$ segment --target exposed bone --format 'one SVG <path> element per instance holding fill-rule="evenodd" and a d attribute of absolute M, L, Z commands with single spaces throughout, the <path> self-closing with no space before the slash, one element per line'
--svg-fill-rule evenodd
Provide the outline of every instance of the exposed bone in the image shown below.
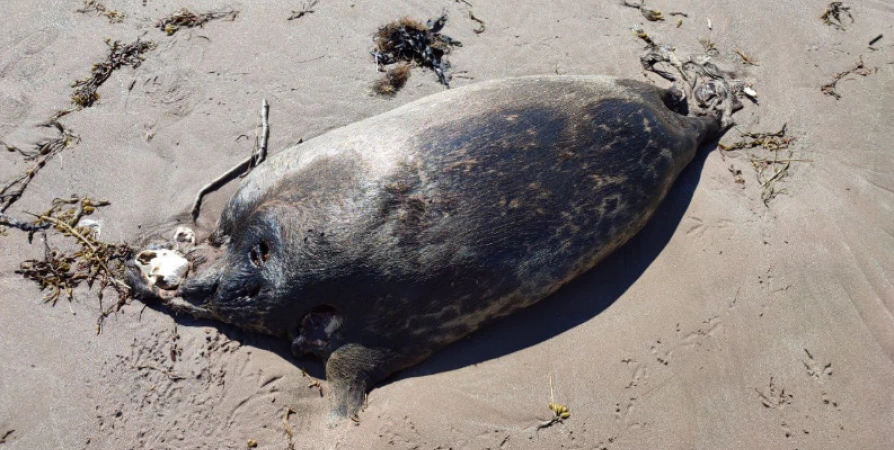
<path fill-rule="evenodd" d="M 176 251 L 161 249 L 159 250 L 144 250 L 137 255 L 136 260 L 147 280 L 147 284 L 151 286 L 156 286 L 162 289 L 176 289 L 184 280 L 189 270 L 189 261 Z"/>

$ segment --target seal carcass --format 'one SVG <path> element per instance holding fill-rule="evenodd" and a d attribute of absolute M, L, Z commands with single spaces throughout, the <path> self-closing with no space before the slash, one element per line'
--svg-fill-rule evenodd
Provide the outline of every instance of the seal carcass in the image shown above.
<path fill-rule="evenodd" d="M 205 245 L 220 254 L 172 292 L 158 289 L 134 268 L 128 280 L 142 298 L 160 297 L 177 310 L 292 339 L 294 354 L 316 354 L 326 362 L 326 375 L 332 390 L 332 413 L 339 418 L 356 413 L 369 387 L 392 373 L 422 361 L 437 350 L 471 333 L 484 323 L 537 302 L 589 269 L 642 229 L 684 167 L 691 161 L 700 145 L 719 136 L 720 115 L 686 116 L 687 99 L 678 92 L 639 82 L 596 76 L 542 76 L 491 81 L 440 93 L 328 133 L 275 155 L 244 179 Z"/>

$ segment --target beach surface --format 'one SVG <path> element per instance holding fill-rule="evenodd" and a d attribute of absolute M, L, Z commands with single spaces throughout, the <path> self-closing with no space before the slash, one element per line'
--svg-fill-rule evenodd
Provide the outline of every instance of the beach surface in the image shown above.
<path fill-rule="evenodd" d="M 719 141 L 734 146 L 744 132 L 785 132 L 794 139 L 786 149 L 706 150 L 687 168 L 644 231 L 600 265 L 532 308 L 495 322 L 373 389 L 358 422 L 327 427 L 327 385 L 320 363 L 292 358 L 286 341 L 180 316 L 133 300 L 105 318 L 99 335 L 96 320 L 115 300 L 82 287 L 51 307 L 36 284 L 15 273 L 22 261 L 44 255 L 43 240 L 10 228 L 0 239 L 0 449 L 244 449 L 255 443 L 258 449 L 829 449 L 890 450 L 894 441 L 894 2 L 877 0 L 846 2 L 854 21 L 842 16 L 844 30 L 822 23 L 825 1 L 647 0 L 646 7 L 662 11 L 666 20 L 653 22 L 620 1 L 431 1 L 321 0 L 300 18 L 286 20 L 305 5 L 301 1 L 227 2 L 180 0 L 103 0 L 106 10 L 124 13 L 118 24 L 96 11 L 80 14 L 81 1 L 0 1 L 0 142 L 25 149 L 58 134 L 40 123 L 71 105 L 72 82 L 86 77 L 110 52 L 105 40 L 155 42 L 139 67 L 121 66 L 99 88 L 96 103 L 58 120 L 80 139 L 48 161 L 7 214 L 20 218 L 46 210 L 54 198 L 79 194 L 112 202 L 89 217 L 100 222 L 103 241 L 126 241 L 190 206 L 198 189 L 252 153 L 262 98 L 270 102 L 270 153 L 445 89 L 430 70 L 414 68 L 406 86 L 391 99 L 369 93 L 379 74 L 370 54 L 373 33 L 382 25 L 404 16 L 424 20 L 448 14 L 444 33 L 463 43 L 449 55 L 452 88 L 503 77 L 543 74 L 602 74 L 666 84 L 639 65 L 645 44 L 631 31 L 635 25 L 682 56 L 703 54 L 709 40 L 718 50 L 713 62 L 750 83 L 759 97 L 734 116 L 738 125 Z M 169 35 L 153 25 L 182 7 L 197 12 L 238 10 L 235 20 L 220 19 Z M 24 172 L 33 164 L 15 152 L 0 151 L 0 184 Z M 208 196 L 199 222 L 213 225 L 236 182 Z M 550 401 L 568 406 L 570 418 L 548 426 Z M 862 60 L 863 70 L 842 77 L 831 96 L 820 88 Z M 66 244 L 51 234 L 50 245 Z"/>

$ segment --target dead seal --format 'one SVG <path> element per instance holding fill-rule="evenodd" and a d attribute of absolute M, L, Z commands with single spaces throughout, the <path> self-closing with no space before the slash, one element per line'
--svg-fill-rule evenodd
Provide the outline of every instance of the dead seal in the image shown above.
<path fill-rule="evenodd" d="M 295 355 L 315 354 L 325 361 L 334 418 L 356 414 L 368 389 L 390 374 L 413 365 L 492 320 L 537 302 L 589 269 L 627 241 L 643 227 L 699 147 L 720 135 L 722 114 L 686 115 L 691 102 L 680 91 L 601 76 L 538 76 L 486 82 L 436 94 L 375 117 L 330 132 L 275 155 L 248 175 L 230 200 L 207 244 L 195 248 L 215 254 L 174 291 L 162 291 L 134 266 L 128 279 L 138 297 L 163 299 L 176 310 L 291 339 Z M 700 94 L 706 102 L 719 89 L 712 85 Z"/>

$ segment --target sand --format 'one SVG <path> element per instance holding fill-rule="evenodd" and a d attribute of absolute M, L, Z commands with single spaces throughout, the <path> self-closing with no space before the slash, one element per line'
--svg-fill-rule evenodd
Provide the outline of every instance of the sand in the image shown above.
<path fill-rule="evenodd" d="M 715 62 L 751 81 L 760 98 L 735 116 L 741 130 L 775 131 L 785 122 L 794 141 L 790 174 L 776 186 L 785 190 L 766 206 L 749 157 L 762 151 L 704 152 L 685 172 L 646 229 L 597 268 L 534 307 L 493 324 L 374 389 L 359 422 L 331 429 L 326 426 L 326 402 L 310 376 L 323 377 L 319 363 L 292 359 L 285 342 L 131 303 L 107 319 L 101 335 L 94 333 L 100 306 L 95 293 L 80 289 L 72 302 L 43 305 L 38 287 L 13 272 L 25 258 L 41 256 L 43 245 L 12 229 L 0 241 L 0 449 L 241 449 L 254 439 L 260 449 L 547 449 L 756 449 L 894 449 L 894 152 L 894 4 L 883 1 L 850 1 L 854 22 L 840 31 L 818 20 L 827 2 L 649 0 L 648 6 L 665 12 L 666 22 L 647 22 L 638 11 L 613 1 L 498 2 L 323 0 L 301 19 L 286 20 L 301 2 L 105 1 L 107 7 L 127 14 L 122 24 L 76 11 L 79 1 L 0 2 L 0 141 L 26 147 L 53 133 L 36 125 L 69 105 L 70 85 L 106 56 L 105 37 L 130 42 L 141 36 L 158 44 L 139 68 L 120 68 L 101 88 L 97 104 L 61 119 L 82 140 L 50 162 L 8 213 L 18 216 L 45 209 L 53 198 L 78 193 L 113 202 L 99 213 L 103 240 L 131 239 L 143 229 L 188 206 L 198 188 L 250 154 L 261 98 L 270 101 L 271 154 L 312 137 L 444 89 L 430 71 L 414 70 L 407 86 L 391 100 L 369 95 L 369 85 L 379 76 L 368 52 L 376 27 L 404 15 L 426 20 L 446 10 L 450 18 L 443 32 L 465 44 L 451 55 L 454 87 L 501 77 L 549 73 L 606 74 L 644 80 L 638 59 L 643 47 L 630 30 L 635 23 L 682 55 L 702 52 L 698 37 L 710 37 L 720 52 Z M 235 21 L 216 21 L 168 36 L 151 25 L 182 6 L 199 12 L 233 7 L 241 12 Z M 823 94 L 819 88 L 861 57 L 872 74 L 847 76 L 838 86 L 840 100 Z M 17 153 L 1 152 L 0 182 L 28 167 Z M 569 406 L 570 419 L 541 430 L 551 400 Z M 208 198 L 201 221 L 213 224 L 232 185 Z M 744 65 L 734 49 L 750 54 L 759 65 Z M 468 10 L 488 24 L 478 35 Z M 721 142 L 735 143 L 739 133 L 733 129 Z M 741 170 L 744 184 L 736 183 L 730 169 Z M 881 33 L 873 51 L 866 44 Z"/>

